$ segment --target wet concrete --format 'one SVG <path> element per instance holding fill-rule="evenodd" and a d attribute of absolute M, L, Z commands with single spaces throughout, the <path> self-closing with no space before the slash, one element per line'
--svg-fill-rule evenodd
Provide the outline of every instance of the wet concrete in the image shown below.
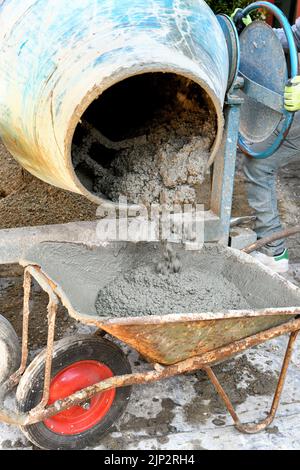
<path fill-rule="evenodd" d="M 120 196 L 126 197 L 129 203 L 139 203 L 148 206 L 153 203 L 172 205 L 177 204 L 202 203 L 197 198 L 197 192 L 209 171 L 207 165 L 216 135 L 216 116 L 205 92 L 190 80 L 171 74 L 146 74 L 128 80 L 105 93 L 85 114 L 82 127 L 77 130 L 73 147 L 73 162 L 75 170 L 80 180 L 89 190 L 98 195 L 104 195 L 117 203 Z M 120 102 L 116 108 L 115 95 L 121 98 L 125 92 L 127 99 L 128 117 L 118 131 L 118 118 Z M 111 113 L 115 110 L 116 114 L 113 125 L 114 132 L 103 123 L 99 125 L 99 115 Z M 148 90 L 143 95 L 142 103 L 136 103 L 139 98 L 139 89 Z M 112 131 L 114 135 L 111 142 L 107 137 Z M 132 102 L 128 103 L 130 95 Z"/>
<path fill-rule="evenodd" d="M 99 291 L 96 303 L 96 310 L 100 316 L 115 317 L 153 315 L 165 315 L 175 313 L 210 312 L 218 312 L 228 310 L 249 309 L 250 305 L 245 296 L 234 283 L 228 280 L 222 271 L 218 269 L 220 263 L 216 261 L 216 254 L 205 254 L 201 257 L 183 256 L 189 254 L 176 255 L 175 251 L 170 255 L 174 257 L 173 261 L 164 260 L 163 254 L 159 252 L 154 260 L 146 264 L 144 259 L 132 269 L 116 277 L 113 281 Z M 178 272 L 174 272 L 174 264 L 180 268 Z M 213 264 L 215 260 L 217 267 Z"/>

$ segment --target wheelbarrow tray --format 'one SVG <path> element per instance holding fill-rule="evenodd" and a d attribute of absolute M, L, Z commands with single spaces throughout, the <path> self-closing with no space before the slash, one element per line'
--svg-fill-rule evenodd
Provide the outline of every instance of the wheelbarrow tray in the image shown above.
<path fill-rule="evenodd" d="M 247 302 L 252 308 L 248 310 L 233 310 L 214 313 L 204 311 L 163 315 L 158 315 L 120 318 L 111 318 L 98 315 L 95 305 L 99 290 L 115 280 L 119 274 L 134 267 L 139 263 L 149 263 L 159 256 L 159 244 L 152 243 L 113 242 L 94 247 L 73 243 L 44 242 L 31 248 L 23 257 L 20 263 L 25 267 L 34 266 L 37 280 L 41 284 L 48 283 L 73 318 L 85 324 L 95 325 L 131 346 L 151 362 L 169 365 L 200 355 L 288 322 L 300 313 L 300 290 L 294 285 L 257 262 L 250 256 L 238 251 L 218 245 L 205 245 L 201 251 L 187 251 L 180 245 L 173 245 L 180 256 L 183 266 L 195 263 L 200 266 L 210 264 L 210 271 L 217 276 L 221 275 L 235 284 L 242 294 L 247 295 Z"/>

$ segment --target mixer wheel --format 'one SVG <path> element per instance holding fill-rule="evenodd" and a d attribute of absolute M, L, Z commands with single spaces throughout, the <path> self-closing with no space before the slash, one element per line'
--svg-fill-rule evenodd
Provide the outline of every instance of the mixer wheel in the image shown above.
<path fill-rule="evenodd" d="M 21 357 L 21 353 L 19 341 L 17 336 L 11 324 L 0 314 L 0 384 L 4 383 L 18 368 L 20 365 Z"/>
<path fill-rule="evenodd" d="M 130 386 L 106 391 L 95 396 L 79 406 L 75 406 L 39 423 L 20 428 L 26 436 L 34 445 L 47 450 L 60 450 L 77 449 L 94 446 L 100 443 L 101 439 L 122 415 L 129 400 L 131 391 Z M 53 353 L 52 374 L 50 389 L 49 405 L 58 400 L 66 397 L 79 390 L 116 375 L 131 374 L 131 367 L 122 350 L 113 343 L 102 338 L 81 336 L 63 339 L 55 344 Z M 40 403 L 43 389 L 45 361 L 46 354 L 43 350 L 33 361 L 24 374 L 17 389 L 17 396 L 18 410 L 22 413 L 28 412 Z"/>

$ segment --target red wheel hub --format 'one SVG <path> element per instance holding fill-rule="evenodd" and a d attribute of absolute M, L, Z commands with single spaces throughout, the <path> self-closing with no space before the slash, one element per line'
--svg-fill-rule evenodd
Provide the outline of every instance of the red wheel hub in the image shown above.
<path fill-rule="evenodd" d="M 56 415 L 44 421 L 45 426 L 53 432 L 58 434 L 69 435 L 74 435 L 84 432 L 98 424 L 105 416 L 111 407 L 115 397 L 115 388 L 96 395 L 86 403 L 79 406 L 75 406 Z M 52 404 L 57 400 L 62 399 L 82 389 L 95 384 L 113 376 L 112 371 L 105 365 L 96 361 L 88 360 L 74 363 L 60 372 L 52 379 L 50 387 L 50 393 L 48 405 Z"/>

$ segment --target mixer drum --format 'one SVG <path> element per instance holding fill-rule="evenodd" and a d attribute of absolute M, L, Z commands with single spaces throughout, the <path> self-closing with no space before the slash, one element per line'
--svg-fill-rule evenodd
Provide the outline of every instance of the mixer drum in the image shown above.
<path fill-rule="evenodd" d="M 20 164 L 35 176 L 55 186 L 81 194 L 98 203 L 103 201 L 79 181 L 72 164 L 71 151 L 74 133 L 83 114 L 95 100 L 107 90 L 122 81 L 141 74 L 158 73 L 171 73 L 191 80 L 205 90 L 216 115 L 218 126 L 212 156 L 216 154 L 221 144 L 224 122 L 222 109 L 227 86 L 229 65 L 227 48 L 221 28 L 214 14 L 203 0 L 154 0 L 147 2 L 140 0 L 76 0 L 60 2 L 54 9 L 52 3 L 45 0 L 3 0 L 0 7 L 0 134 L 7 148 Z"/>

